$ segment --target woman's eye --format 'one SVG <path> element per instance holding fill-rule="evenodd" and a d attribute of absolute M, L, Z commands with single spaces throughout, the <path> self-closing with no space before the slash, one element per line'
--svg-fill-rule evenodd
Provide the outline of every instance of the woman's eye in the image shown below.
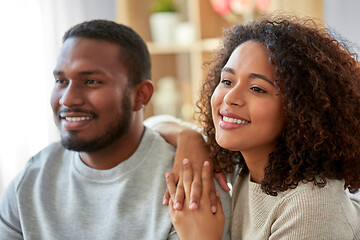
<path fill-rule="evenodd" d="M 250 89 L 253 91 L 260 93 L 266 93 L 266 91 L 258 87 L 251 87 Z"/>
<path fill-rule="evenodd" d="M 223 85 L 230 86 L 232 85 L 232 82 L 226 79 L 224 79 L 220 81 Z"/>

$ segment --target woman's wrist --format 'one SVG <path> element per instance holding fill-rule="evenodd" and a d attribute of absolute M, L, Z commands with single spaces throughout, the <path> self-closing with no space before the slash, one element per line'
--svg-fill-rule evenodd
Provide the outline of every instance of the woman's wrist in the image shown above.
<path fill-rule="evenodd" d="M 204 139 L 202 134 L 197 131 L 193 129 L 187 128 L 181 128 L 183 129 L 179 130 L 177 137 L 177 146 L 181 143 L 186 143 L 190 141 L 193 143 L 205 143 Z"/>

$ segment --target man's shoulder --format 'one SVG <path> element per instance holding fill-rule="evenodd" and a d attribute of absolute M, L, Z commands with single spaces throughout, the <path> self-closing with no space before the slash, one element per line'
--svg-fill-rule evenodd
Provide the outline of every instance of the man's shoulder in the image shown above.
<path fill-rule="evenodd" d="M 147 164 L 154 170 L 156 169 L 159 171 L 168 171 L 172 168 L 173 160 L 175 153 L 175 147 L 166 142 L 158 133 L 153 130 L 149 128 L 145 128 L 145 131 L 143 136 L 141 142 L 136 151 L 132 156 L 130 160 L 134 163 L 137 162 L 143 167 Z"/>
<path fill-rule="evenodd" d="M 144 140 L 144 144 L 148 146 L 147 147 L 153 151 L 156 151 L 161 152 L 165 150 L 171 152 L 175 152 L 175 147 L 170 144 L 167 142 L 166 142 L 164 138 L 162 138 L 160 134 L 152 129 L 147 127 L 145 127 Z"/>
<path fill-rule="evenodd" d="M 36 154 L 28 161 L 27 166 L 28 167 L 37 167 L 41 166 L 44 162 L 55 159 L 53 158 L 58 158 L 62 156 L 64 154 L 68 152 L 70 153 L 70 151 L 66 150 L 59 142 L 55 142 L 51 144 L 44 148 Z"/>
<path fill-rule="evenodd" d="M 27 163 L 24 169 L 15 179 L 15 181 L 16 185 L 20 185 L 22 181 L 27 180 L 31 174 L 32 178 L 36 177 L 39 173 L 44 173 L 44 170 L 45 166 L 55 166 L 57 165 L 52 163 L 57 162 L 63 162 L 58 160 L 65 157 L 63 156 L 66 155 L 73 154 L 72 152 L 65 149 L 59 142 L 56 142 L 49 145 L 40 151 L 32 157 L 30 159 Z"/>

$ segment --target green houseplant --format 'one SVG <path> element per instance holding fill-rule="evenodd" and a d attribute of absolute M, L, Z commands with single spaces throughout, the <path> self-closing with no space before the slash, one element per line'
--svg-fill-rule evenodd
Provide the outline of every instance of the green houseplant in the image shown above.
<path fill-rule="evenodd" d="M 155 43 L 166 44 L 174 42 L 174 30 L 176 26 L 179 21 L 179 16 L 176 4 L 171 0 L 155 0 L 151 5 L 150 9 L 151 13 L 150 18 L 150 26 L 152 38 Z"/>
<path fill-rule="evenodd" d="M 177 12 L 177 8 L 173 1 L 171 0 L 157 0 L 153 2 L 151 6 L 151 11 L 152 13 L 161 12 Z"/>

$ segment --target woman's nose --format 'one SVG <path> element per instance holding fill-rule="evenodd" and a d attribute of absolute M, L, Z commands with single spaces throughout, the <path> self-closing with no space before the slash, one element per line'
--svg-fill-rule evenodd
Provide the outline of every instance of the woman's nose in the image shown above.
<path fill-rule="evenodd" d="M 245 96 L 244 87 L 239 84 L 229 90 L 225 95 L 224 97 L 224 101 L 227 105 L 231 106 L 243 106 L 245 103 Z"/>

